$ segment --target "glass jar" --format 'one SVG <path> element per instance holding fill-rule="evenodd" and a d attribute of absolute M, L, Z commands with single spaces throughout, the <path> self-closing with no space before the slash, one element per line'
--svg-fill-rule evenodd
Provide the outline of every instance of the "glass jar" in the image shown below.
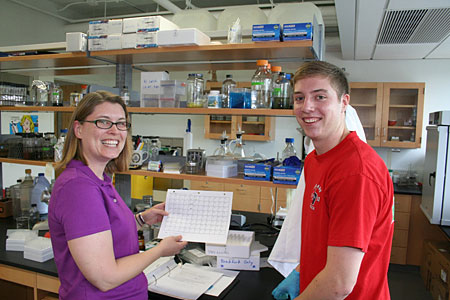
<path fill-rule="evenodd" d="M 204 83 L 203 74 L 197 74 L 191 73 L 188 77 L 186 84 L 186 95 L 187 107 L 194 108 L 200 108 L 204 106 Z"/>

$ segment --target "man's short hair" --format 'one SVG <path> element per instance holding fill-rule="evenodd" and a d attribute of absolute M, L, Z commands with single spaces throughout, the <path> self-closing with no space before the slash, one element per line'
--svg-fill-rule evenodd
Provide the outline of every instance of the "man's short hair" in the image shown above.
<path fill-rule="evenodd" d="M 344 72 L 342 69 L 330 63 L 323 61 L 310 61 L 312 62 L 307 62 L 300 66 L 300 67 L 296 72 L 293 79 L 294 84 L 299 80 L 315 76 L 321 76 L 329 78 L 330 82 L 332 86 L 335 90 L 339 98 L 345 94 L 349 94 L 349 86 L 348 81 Z"/>

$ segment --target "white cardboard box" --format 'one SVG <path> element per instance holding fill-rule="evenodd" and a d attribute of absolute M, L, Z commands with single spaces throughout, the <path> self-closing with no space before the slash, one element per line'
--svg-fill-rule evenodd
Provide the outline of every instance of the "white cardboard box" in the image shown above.
<path fill-rule="evenodd" d="M 137 33 L 136 34 L 136 48 L 146 48 L 157 47 L 158 45 L 157 40 L 157 36 L 156 32 L 139 32 Z"/>
<path fill-rule="evenodd" d="M 125 33 L 127 34 L 122 34 L 122 47 L 123 49 L 132 48 L 136 48 L 137 42 L 137 33 Z"/>
<path fill-rule="evenodd" d="M 162 30 L 158 31 L 158 46 L 170 46 L 193 45 L 206 45 L 210 44 L 210 37 L 196 28 L 185 28 L 181 29 L 167 30 Z"/>
<path fill-rule="evenodd" d="M 122 34 L 123 28 L 122 30 L 123 24 L 123 20 L 121 19 L 111 19 L 109 20 L 108 21 L 108 33 L 106 34 L 111 35 Z"/>
<path fill-rule="evenodd" d="M 170 75 L 166 72 L 141 72 L 141 87 L 140 91 L 141 99 L 141 107 L 145 107 L 144 103 L 144 99 L 154 99 L 156 95 L 159 100 L 159 95 L 161 92 L 161 88 L 160 84 L 161 80 L 168 80 Z"/>
<path fill-rule="evenodd" d="M 107 36 L 105 35 L 101 36 L 89 36 L 88 39 L 88 50 L 91 51 L 100 51 L 107 50 Z"/>
<path fill-rule="evenodd" d="M 229 257 L 217 256 L 217 268 L 222 269 L 245 270 L 255 271 L 259 271 L 260 267 L 260 253 L 268 250 L 268 248 L 256 241 L 253 241 L 251 248 L 251 254 L 249 258 L 241 258 Z"/>
<path fill-rule="evenodd" d="M 145 16 L 147 17 L 142 17 L 138 18 L 137 23 L 137 31 L 150 31 L 169 30 L 176 29 L 180 28 L 176 24 L 161 16 Z"/>
<path fill-rule="evenodd" d="M 85 52 L 87 49 L 87 34 L 80 32 L 67 32 L 66 35 L 66 51 L 73 52 Z"/>
<path fill-rule="evenodd" d="M 90 21 L 89 24 L 89 31 L 88 29 L 89 36 L 96 36 L 107 35 L 108 33 L 108 22 L 107 20 L 103 20 L 101 21 Z"/>
<path fill-rule="evenodd" d="M 136 33 L 137 31 L 137 24 L 139 17 L 135 17 L 133 18 L 124 18 L 123 21 L 122 32 L 125 33 Z"/>
<path fill-rule="evenodd" d="M 205 253 L 208 255 L 233 258 L 250 258 L 250 250 L 251 246 L 255 239 L 255 233 L 252 231 L 243 231 L 229 230 L 226 245 L 212 244 L 206 243 L 205 248 Z"/>
<path fill-rule="evenodd" d="M 120 49 L 122 48 L 122 43 L 121 34 L 114 34 L 112 35 L 108 35 L 107 38 L 107 50 L 111 50 Z"/>

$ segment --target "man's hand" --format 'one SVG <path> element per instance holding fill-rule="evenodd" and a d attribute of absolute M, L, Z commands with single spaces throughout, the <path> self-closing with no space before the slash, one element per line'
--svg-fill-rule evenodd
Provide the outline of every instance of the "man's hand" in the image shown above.
<path fill-rule="evenodd" d="M 292 299 L 296 298 L 299 294 L 300 290 L 299 281 L 299 276 L 300 278 L 299 272 L 294 269 L 284 280 L 280 282 L 278 286 L 272 291 L 272 296 L 277 300 L 283 300 Z"/>

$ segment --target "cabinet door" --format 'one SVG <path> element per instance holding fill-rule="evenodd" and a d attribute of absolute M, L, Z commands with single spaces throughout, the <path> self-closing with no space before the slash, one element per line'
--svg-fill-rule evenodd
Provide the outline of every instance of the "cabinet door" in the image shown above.
<path fill-rule="evenodd" d="M 229 139 L 236 139 L 236 130 L 237 126 L 236 125 L 240 117 L 227 115 L 205 115 L 205 138 L 212 139 L 221 139 L 224 131 L 225 131 Z"/>
<path fill-rule="evenodd" d="M 233 204 L 232 209 L 235 210 L 255 212 L 259 212 L 259 207 L 260 193 L 261 191 L 259 186 L 254 186 L 239 184 L 229 184 L 225 183 L 224 186 L 225 191 L 233 192 Z"/>
<path fill-rule="evenodd" d="M 363 126 L 367 141 L 368 144 L 372 146 L 380 146 L 381 136 L 381 126 L 383 98 L 383 83 L 378 83 L 352 82 L 350 85 L 350 103 L 356 110 Z"/>
<path fill-rule="evenodd" d="M 274 215 L 278 211 L 280 207 L 286 208 L 287 202 L 287 189 L 283 188 L 277 188 L 261 187 L 261 195 L 259 208 L 259 212 L 269 214 L 273 212 Z M 276 201 L 276 208 L 272 200 L 272 195 Z"/>
<path fill-rule="evenodd" d="M 421 144 L 422 125 L 423 115 L 424 93 L 425 83 L 384 83 L 384 87 L 382 123 L 382 134 L 381 147 L 411 148 L 420 148 Z"/>

